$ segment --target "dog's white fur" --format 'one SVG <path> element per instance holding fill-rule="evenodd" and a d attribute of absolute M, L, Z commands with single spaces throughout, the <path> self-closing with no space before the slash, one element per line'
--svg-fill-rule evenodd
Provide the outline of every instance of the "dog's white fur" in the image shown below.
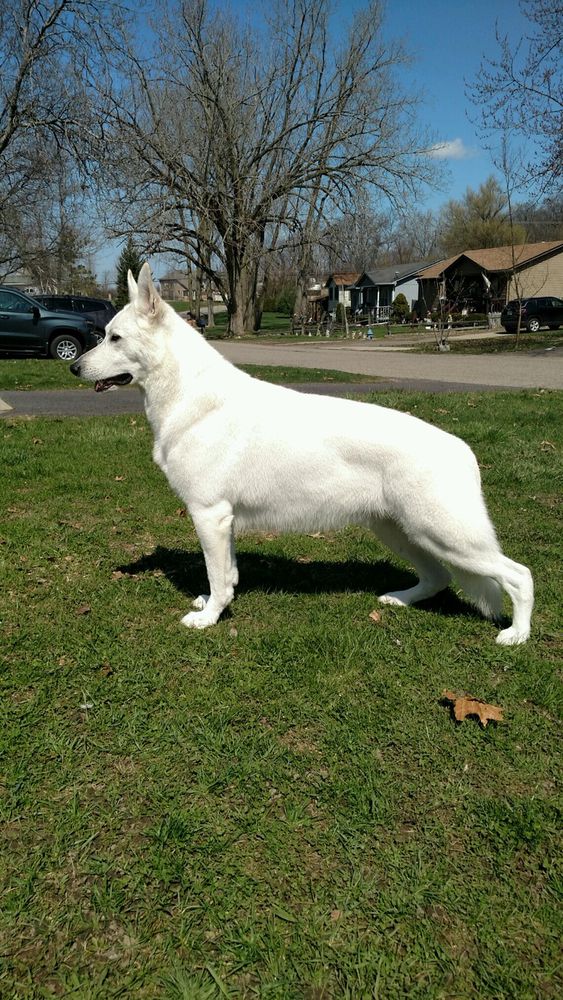
<path fill-rule="evenodd" d="M 202 545 L 210 584 L 210 597 L 201 596 L 182 620 L 187 627 L 203 628 L 215 623 L 233 597 L 238 578 L 234 545 L 234 530 L 314 531 L 340 528 L 351 523 L 368 527 L 389 547 L 416 568 L 420 580 L 410 589 L 381 595 L 380 602 L 402 606 L 431 597 L 446 587 L 452 574 L 485 616 L 499 618 L 504 589 L 513 603 L 513 623 L 496 637 L 499 644 L 522 644 L 529 636 L 534 587 L 529 569 L 502 554 L 483 499 L 477 462 L 469 447 L 459 439 L 406 413 L 359 402 L 304 394 L 253 379 L 230 364 L 160 298 L 154 286 L 148 265 L 143 265 L 137 284 L 129 273 L 130 302 L 110 322 L 104 342 L 84 356 L 74 368 L 84 379 L 101 380 L 129 372 L 144 394 L 146 412 L 154 432 L 154 458 L 189 511 Z"/>

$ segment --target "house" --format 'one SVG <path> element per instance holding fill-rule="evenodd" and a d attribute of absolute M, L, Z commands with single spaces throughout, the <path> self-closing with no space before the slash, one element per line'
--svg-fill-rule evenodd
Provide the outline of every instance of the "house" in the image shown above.
<path fill-rule="evenodd" d="M 327 308 L 329 313 L 336 312 L 337 305 L 340 303 L 347 308 L 350 308 L 352 303 L 351 290 L 355 285 L 360 275 L 358 272 L 347 271 L 331 273 L 325 282 L 325 286 L 328 290 L 328 295 Z"/>
<path fill-rule="evenodd" d="M 360 276 L 352 290 L 352 311 L 357 316 L 367 316 L 370 321 L 380 321 L 388 319 L 393 301 L 399 293 L 404 294 L 410 309 L 415 308 L 419 295 L 419 289 L 417 276 L 423 266 L 429 262 L 427 260 L 402 264 L 390 265 L 369 270 Z"/>
<path fill-rule="evenodd" d="M 195 281 L 195 276 L 190 273 L 185 273 L 178 270 L 172 270 L 160 278 L 160 287 L 162 298 L 169 301 L 185 300 L 190 301 L 196 296 Z"/>
<path fill-rule="evenodd" d="M 439 302 L 446 303 L 449 310 L 484 313 L 501 311 L 508 300 L 520 297 L 540 295 L 551 295 L 563 297 L 563 240 L 464 251 L 418 271 L 419 297 L 424 311 L 436 309 Z"/>
<path fill-rule="evenodd" d="M 32 296 L 44 291 L 33 277 L 27 272 L 23 270 L 18 271 L 7 274 L 1 279 L 2 283 L 20 291 L 28 294 Z"/>
<path fill-rule="evenodd" d="M 198 278 L 195 272 L 183 272 L 179 270 L 171 270 L 160 279 L 160 289 L 162 298 L 168 301 L 178 301 L 195 302 L 201 293 L 203 300 L 208 298 L 208 279 L 204 278 L 201 291 L 198 282 Z M 217 288 L 213 286 L 212 297 L 214 302 L 219 303 L 223 301 L 220 293 Z"/>

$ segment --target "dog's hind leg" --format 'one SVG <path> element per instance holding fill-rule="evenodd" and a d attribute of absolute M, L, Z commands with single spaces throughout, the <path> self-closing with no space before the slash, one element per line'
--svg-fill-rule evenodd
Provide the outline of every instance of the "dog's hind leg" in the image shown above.
<path fill-rule="evenodd" d="M 501 631 L 497 636 L 496 642 L 503 645 L 523 644 L 529 637 L 534 597 L 533 579 L 530 571 L 527 567 L 512 560 L 500 552 L 494 553 L 487 553 L 465 561 L 458 568 L 453 559 L 451 564 L 453 573 L 466 593 L 485 615 L 496 618 L 500 617 L 502 589 L 508 594 L 513 606 L 513 621 L 510 627 Z"/>
<path fill-rule="evenodd" d="M 218 507 L 192 514 L 193 522 L 203 550 L 210 587 L 209 599 L 202 595 L 193 603 L 199 610 L 188 613 L 182 620 L 183 624 L 191 628 L 204 628 L 216 623 L 224 609 L 233 598 L 236 574 L 236 563 L 233 565 L 234 546 L 232 534 L 233 514 L 224 503 Z"/>
<path fill-rule="evenodd" d="M 417 584 L 405 590 L 387 593 L 378 597 L 381 603 L 405 606 L 431 597 L 446 588 L 451 578 L 449 570 L 437 559 L 421 547 L 410 541 L 403 530 L 393 522 L 386 520 L 378 520 L 371 525 L 374 533 L 393 551 L 406 561 L 413 565 L 419 576 Z"/>

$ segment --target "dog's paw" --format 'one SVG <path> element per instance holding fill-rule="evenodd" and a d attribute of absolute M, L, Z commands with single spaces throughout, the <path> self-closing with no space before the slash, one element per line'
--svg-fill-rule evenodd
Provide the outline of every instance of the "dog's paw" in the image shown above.
<path fill-rule="evenodd" d="M 497 644 L 504 645 L 516 645 L 526 642 L 529 637 L 529 631 L 519 631 L 512 626 L 502 631 L 497 635 L 496 640 Z"/>
<path fill-rule="evenodd" d="M 379 596 L 378 601 L 383 604 L 398 606 L 407 606 L 405 601 L 401 599 L 398 595 L 392 593 L 388 593 Z"/>
<path fill-rule="evenodd" d="M 181 623 L 188 628 L 203 629 L 216 623 L 218 619 L 218 616 L 211 614 L 206 610 L 189 612 L 181 619 Z"/>
<path fill-rule="evenodd" d="M 195 598 L 191 605 L 197 610 L 200 611 L 204 610 L 207 603 L 209 599 L 209 595 L 202 594 Z"/>

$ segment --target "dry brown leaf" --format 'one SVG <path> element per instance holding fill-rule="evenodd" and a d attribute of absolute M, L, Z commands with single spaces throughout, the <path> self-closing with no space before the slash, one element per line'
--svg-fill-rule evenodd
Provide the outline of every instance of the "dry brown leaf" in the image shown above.
<path fill-rule="evenodd" d="M 81 605 L 76 611 L 75 614 L 78 616 L 89 614 L 92 610 L 90 606 L 86 604 L 83 604 L 85 605 Z"/>
<path fill-rule="evenodd" d="M 382 619 L 382 616 L 380 612 L 376 610 L 374 610 L 369 614 L 369 618 L 376 623 L 380 623 Z"/>
<path fill-rule="evenodd" d="M 548 440 L 543 440 L 540 446 L 541 450 L 545 452 L 549 451 L 556 450 L 555 444 Z"/>
<path fill-rule="evenodd" d="M 342 915 L 342 911 L 338 909 L 333 909 L 330 914 L 330 918 L 332 922 L 335 922 L 340 919 Z"/>
<path fill-rule="evenodd" d="M 493 721 L 498 722 L 503 721 L 503 711 L 499 706 L 492 705 L 468 695 L 459 695 L 447 690 L 443 690 L 442 697 L 446 700 L 452 702 L 453 706 L 453 711 L 456 721 L 462 721 L 469 715 L 476 715 L 484 728 L 489 721 Z"/>
<path fill-rule="evenodd" d="M 105 663 L 101 665 L 100 669 L 100 673 L 104 676 L 110 676 L 113 674 L 113 670 L 110 664 L 109 663 Z"/>

